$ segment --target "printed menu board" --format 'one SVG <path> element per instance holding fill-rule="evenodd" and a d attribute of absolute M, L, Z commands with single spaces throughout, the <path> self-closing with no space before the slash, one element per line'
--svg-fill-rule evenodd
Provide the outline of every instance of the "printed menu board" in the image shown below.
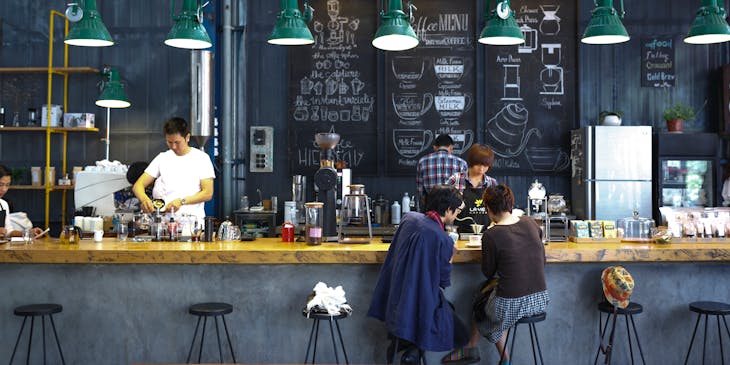
<path fill-rule="evenodd" d="M 312 174 L 319 168 L 321 151 L 313 139 L 317 132 L 335 132 L 341 135 L 341 141 L 335 150 L 336 160 L 341 161 L 361 175 L 375 175 L 377 170 L 376 70 L 376 50 L 369 44 L 376 29 L 376 3 L 362 1 L 352 2 L 341 0 L 311 0 L 310 4 L 314 9 L 314 18 L 309 25 L 315 40 L 315 45 L 291 47 L 290 60 L 289 95 L 289 153 L 292 174 Z"/>

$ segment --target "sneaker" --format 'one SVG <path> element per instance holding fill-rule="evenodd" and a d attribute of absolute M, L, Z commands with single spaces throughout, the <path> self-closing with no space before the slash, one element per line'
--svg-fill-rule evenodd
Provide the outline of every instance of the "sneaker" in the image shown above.
<path fill-rule="evenodd" d="M 463 365 L 475 363 L 479 362 L 480 358 L 479 351 L 477 347 L 461 347 L 454 350 L 442 358 L 442 364 L 453 365 Z"/>

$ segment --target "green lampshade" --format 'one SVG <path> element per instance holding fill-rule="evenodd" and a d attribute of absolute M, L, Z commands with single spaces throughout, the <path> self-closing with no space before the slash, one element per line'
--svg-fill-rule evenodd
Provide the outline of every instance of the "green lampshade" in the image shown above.
<path fill-rule="evenodd" d="M 114 43 L 97 10 L 95 0 L 82 0 L 81 4 L 82 16 L 80 20 L 72 24 L 64 42 L 69 45 L 91 47 L 99 47 L 112 46 Z"/>
<path fill-rule="evenodd" d="M 282 10 L 277 17 L 277 20 L 273 30 L 268 40 L 268 43 L 278 45 L 306 45 L 314 43 L 314 39 L 309 29 L 305 23 L 311 19 L 312 15 L 309 7 L 306 3 L 304 16 L 298 9 L 297 0 L 281 0 L 281 6 Z"/>
<path fill-rule="evenodd" d="M 95 102 L 97 106 L 111 108 L 125 108 L 131 106 L 125 93 L 123 84 L 121 83 L 119 74 L 117 69 L 112 67 L 105 71 L 104 74 L 108 79 L 104 82 L 104 86 L 98 100 Z"/>
<path fill-rule="evenodd" d="M 174 17 L 175 23 L 173 27 L 167 36 L 164 42 L 166 45 L 177 48 L 194 49 L 204 49 L 212 46 L 211 40 L 204 27 L 199 20 L 198 14 L 202 11 L 198 8 L 196 0 L 184 0 L 183 5 L 183 9 L 178 17 Z"/>
<path fill-rule="evenodd" d="M 730 41 L 730 27 L 724 18 L 726 14 L 724 8 L 719 7 L 716 0 L 703 0 L 702 5 L 699 9 L 690 29 L 688 36 L 683 41 L 691 44 L 709 44 Z"/>
<path fill-rule="evenodd" d="M 580 42 L 588 44 L 610 44 L 627 42 L 630 38 L 626 29 L 623 25 L 619 16 L 618 12 L 614 9 L 612 0 L 598 0 L 597 7 L 593 10 L 591 18 Z"/>
<path fill-rule="evenodd" d="M 377 48 L 388 51 L 401 51 L 410 49 L 415 47 L 419 44 L 419 40 L 409 22 L 409 16 L 404 13 L 402 9 L 402 0 L 390 0 L 387 13 L 381 12 L 381 24 L 377 31 L 371 45 Z"/>
<path fill-rule="evenodd" d="M 491 10 L 489 8 L 490 2 L 487 2 L 487 8 L 485 12 L 485 17 L 486 23 L 477 42 L 488 45 L 517 45 L 525 42 L 524 36 L 514 16 L 514 12 L 509 7 L 509 1 L 497 2 L 495 9 Z"/>

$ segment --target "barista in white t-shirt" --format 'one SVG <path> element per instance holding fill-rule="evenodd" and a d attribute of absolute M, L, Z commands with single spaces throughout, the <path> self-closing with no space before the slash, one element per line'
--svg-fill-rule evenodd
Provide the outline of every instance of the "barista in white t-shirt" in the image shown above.
<path fill-rule="evenodd" d="M 190 138 L 190 130 L 188 124 L 184 119 L 176 117 L 167 121 L 163 128 L 167 145 L 170 149 L 156 156 L 133 186 L 133 192 L 140 201 L 140 206 L 145 213 L 154 211 L 152 200 L 145 192 L 145 188 L 154 182 L 152 198 L 165 200 L 166 205 L 164 210 L 169 211 L 174 208 L 176 216 L 183 214 L 194 215 L 201 224 L 205 215 L 204 202 L 209 201 L 213 195 L 213 180 L 215 176 L 213 166 L 208 155 L 204 152 L 188 145 Z"/>

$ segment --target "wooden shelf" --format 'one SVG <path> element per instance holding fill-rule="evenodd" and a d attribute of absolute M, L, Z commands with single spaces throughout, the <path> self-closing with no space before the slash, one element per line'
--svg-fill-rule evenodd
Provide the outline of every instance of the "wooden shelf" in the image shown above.
<path fill-rule="evenodd" d="M 0 73 L 48 73 L 48 67 L 0 67 Z M 83 66 L 79 67 L 53 67 L 52 70 L 53 72 L 64 73 L 99 73 L 99 70 L 92 67 Z"/>
<path fill-rule="evenodd" d="M 34 185 L 11 185 L 8 189 L 15 190 L 43 190 L 45 189 L 45 185 L 36 186 Z M 74 190 L 74 186 L 72 185 L 54 185 L 50 187 L 50 190 Z"/>
<path fill-rule="evenodd" d="M 10 127 L 6 126 L 4 127 L 0 127 L 0 132 L 32 132 L 36 131 L 40 132 L 44 132 L 49 128 L 45 127 Z M 50 127 L 52 132 L 97 132 L 100 130 L 97 128 L 82 128 L 76 127 L 72 128 L 58 127 Z"/>

